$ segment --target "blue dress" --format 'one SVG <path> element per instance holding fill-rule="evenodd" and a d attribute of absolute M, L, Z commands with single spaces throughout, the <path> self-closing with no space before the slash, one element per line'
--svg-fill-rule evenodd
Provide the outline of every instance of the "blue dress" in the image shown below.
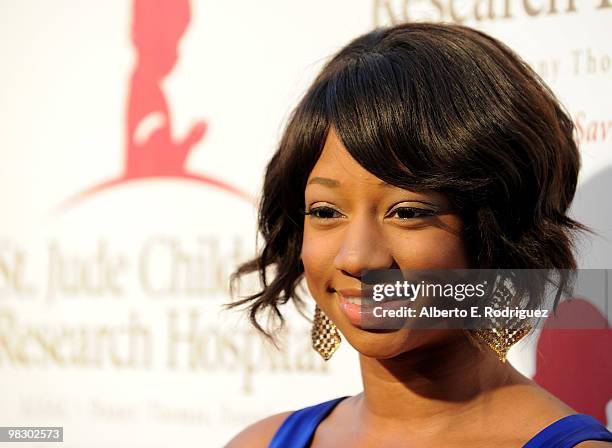
<path fill-rule="evenodd" d="M 581 442 L 589 440 L 612 441 L 612 433 L 594 418 L 585 414 L 574 414 L 559 419 L 543 429 L 525 444 L 522 448 L 570 448 Z M 349 396 L 344 396 L 298 410 L 289 415 L 276 432 L 268 448 L 307 448 L 311 442 L 317 427 L 320 423 L 333 409 L 341 401 Z"/>

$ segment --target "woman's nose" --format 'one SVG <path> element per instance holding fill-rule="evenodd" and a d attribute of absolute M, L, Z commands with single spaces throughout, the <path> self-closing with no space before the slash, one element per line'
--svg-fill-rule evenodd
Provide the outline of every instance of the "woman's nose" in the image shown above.
<path fill-rule="evenodd" d="M 397 266 L 385 240 L 381 232 L 376 223 L 361 218 L 361 220 L 352 222 L 347 225 L 341 237 L 342 240 L 334 261 L 335 267 L 358 279 L 362 277 L 362 271 L 370 269 L 388 269 Z"/>

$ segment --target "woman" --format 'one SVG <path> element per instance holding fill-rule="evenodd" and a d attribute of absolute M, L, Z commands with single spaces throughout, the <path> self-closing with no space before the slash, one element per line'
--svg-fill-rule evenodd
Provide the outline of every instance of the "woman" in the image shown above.
<path fill-rule="evenodd" d="M 297 411 L 273 415 L 247 428 L 230 441 L 228 447 L 549 447 L 612 447 L 612 434 L 594 419 L 577 413 L 504 362 L 507 349 L 525 333 L 516 334 L 505 342 L 484 332 L 451 329 L 376 331 L 361 327 L 355 317 L 364 269 L 531 268 L 576 269 L 572 248 L 573 234 L 586 228 L 565 215 L 574 195 L 580 164 L 579 152 L 572 137 L 573 123 L 541 79 L 505 45 L 480 32 L 457 25 L 414 23 L 374 30 L 352 41 L 328 62 L 292 115 L 278 149 L 267 167 L 258 225 L 266 241 L 261 256 L 240 267 L 231 280 L 257 270 L 264 283 L 263 291 L 229 305 L 249 304 L 251 321 L 263 333 L 273 339 L 256 318 L 267 309 L 283 321 L 279 306 L 292 299 L 300 307 L 306 303 L 295 291 L 303 276 L 316 303 L 312 345 L 327 360 L 344 337 L 359 353 L 364 392 L 350 397 L 340 397 Z M 276 267 L 272 280 L 267 267 Z"/>

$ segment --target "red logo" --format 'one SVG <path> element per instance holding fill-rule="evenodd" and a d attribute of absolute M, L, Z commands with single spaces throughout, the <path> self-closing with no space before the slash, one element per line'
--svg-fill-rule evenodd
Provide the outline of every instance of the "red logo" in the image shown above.
<path fill-rule="evenodd" d="M 251 196 L 228 183 L 212 177 L 188 171 L 185 166 L 187 158 L 196 145 L 206 136 L 207 123 L 203 121 L 195 121 L 185 136 L 177 139 L 172 138 L 172 122 L 164 92 L 161 87 L 162 81 L 174 68 L 178 59 L 178 45 L 190 21 L 191 15 L 189 0 L 134 0 L 131 36 L 136 53 L 136 63 L 130 79 L 127 108 L 124 172 L 119 177 L 106 181 L 82 191 L 62 202 L 55 210 L 62 211 L 99 192 L 131 181 L 156 178 L 178 178 L 207 184 L 224 190 L 250 202 L 255 202 Z"/>
<path fill-rule="evenodd" d="M 596 307 L 586 300 L 575 298 L 561 303 L 553 316 L 549 317 L 540 334 L 537 345 L 536 373 L 533 379 L 544 388 L 579 412 L 591 415 L 606 426 L 606 405 L 612 397 L 612 331 L 606 317 Z"/>

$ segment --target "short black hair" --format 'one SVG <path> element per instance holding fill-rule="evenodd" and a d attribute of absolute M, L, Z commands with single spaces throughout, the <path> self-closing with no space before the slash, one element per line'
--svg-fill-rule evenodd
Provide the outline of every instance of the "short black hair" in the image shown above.
<path fill-rule="evenodd" d="M 517 54 L 494 37 L 465 26 L 421 22 L 374 29 L 350 42 L 328 61 L 291 115 L 275 154 L 267 165 L 259 213 L 259 231 L 266 242 L 259 255 L 240 266 L 230 277 L 230 293 L 234 296 L 236 283 L 242 275 L 258 271 L 263 290 L 226 305 L 230 308 L 248 303 L 251 323 L 271 340 L 275 339 L 258 322 L 257 315 L 268 308 L 284 323 L 279 305 L 293 299 L 300 310 L 304 302 L 296 290 L 305 272 L 300 258 L 303 232 L 304 189 L 309 175 L 319 157 L 331 125 L 352 157 L 365 169 L 391 185 L 417 191 L 435 190 L 444 194 L 465 221 L 464 240 L 472 267 L 495 269 L 576 269 L 573 232 L 589 228 L 565 215 L 575 194 L 581 157 L 574 138 L 574 123 L 549 87 Z M 276 269 L 271 276 L 269 266 Z"/>

